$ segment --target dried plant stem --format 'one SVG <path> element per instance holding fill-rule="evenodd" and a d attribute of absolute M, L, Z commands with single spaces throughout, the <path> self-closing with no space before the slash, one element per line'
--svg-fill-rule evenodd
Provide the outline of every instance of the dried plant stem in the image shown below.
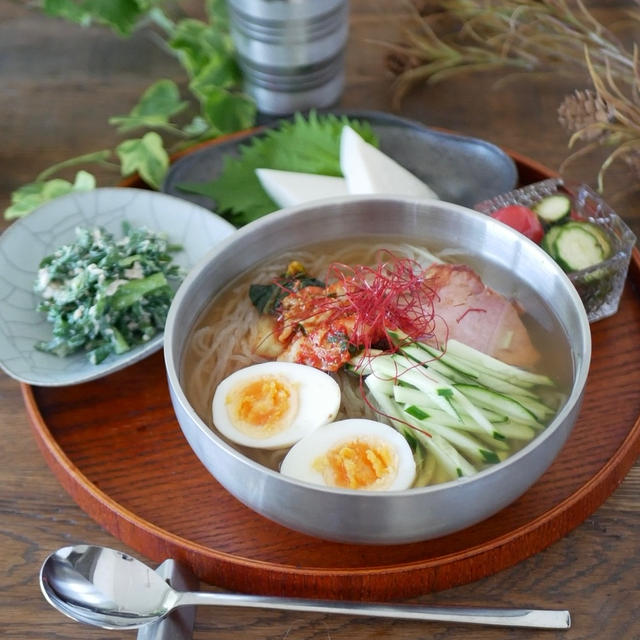
<path fill-rule="evenodd" d="M 413 62 L 412 67 L 429 66 L 434 62 L 446 60 L 450 68 L 457 67 L 461 72 L 473 64 L 490 64 L 490 68 L 496 67 L 537 69 L 562 64 L 576 71 L 584 71 L 583 51 L 586 44 L 591 52 L 593 65 L 602 72 L 606 60 L 611 67 L 611 74 L 628 82 L 632 76 L 633 68 L 630 57 L 614 35 L 604 28 L 591 14 L 580 0 L 574 0 L 571 7 L 561 0 L 441 0 L 435 3 L 437 10 L 423 16 L 414 11 L 411 23 L 405 34 L 406 44 L 392 46 L 395 53 L 405 53 Z M 418 77 L 434 82 L 441 80 L 437 68 Z M 640 23 L 640 15 L 632 14 L 632 18 Z"/>
<path fill-rule="evenodd" d="M 422 0 L 430 3 L 422 12 L 411 4 L 410 21 L 401 44 L 388 44 L 390 65 L 396 73 L 394 100 L 396 108 L 409 90 L 418 84 L 440 82 L 462 72 L 497 70 L 505 70 L 504 78 L 525 73 L 575 73 L 592 83 L 595 93 L 578 92 L 563 103 L 563 123 L 572 135 L 569 142 L 570 149 L 582 142 L 584 146 L 572 153 L 562 166 L 605 145 L 615 148 L 602 163 L 598 176 L 598 184 L 602 189 L 605 173 L 615 161 L 623 160 L 640 174 L 640 69 L 638 47 L 634 45 L 632 53 L 627 50 L 613 32 L 598 21 L 581 0 Z M 619 23 L 625 27 L 640 26 L 640 9 L 625 11 L 625 20 Z"/>

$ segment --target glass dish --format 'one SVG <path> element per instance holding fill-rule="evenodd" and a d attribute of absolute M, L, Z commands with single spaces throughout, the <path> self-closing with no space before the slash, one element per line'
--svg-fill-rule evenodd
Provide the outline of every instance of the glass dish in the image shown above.
<path fill-rule="evenodd" d="M 552 178 L 510 191 L 479 203 L 474 206 L 476 210 L 488 215 L 501 208 L 509 205 L 518 204 L 530 207 L 544 197 L 557 193 L 565 193 L 571 197 L 572 203 L 571 217 L 589 221 L 597 225 L 607 232 L 612 244 L 612 253 L 607 259 L 593 266 L 567 274 L 581 297 L 589 319 L 592 323 L 610 316 L 617 312 L 630 261 L 631 252 L 636 240 L 635 235 L 625 223 L 596 192 L 586 185 L 569 183 L 560 178 Z"/>

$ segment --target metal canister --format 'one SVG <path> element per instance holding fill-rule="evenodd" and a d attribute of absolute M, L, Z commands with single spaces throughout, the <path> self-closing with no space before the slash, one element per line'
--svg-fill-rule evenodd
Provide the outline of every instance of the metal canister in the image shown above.
<path fill-rule="evenodd" d="M 339 100 L 344 86 L 345 51 L 348 34 L 349 9 L 348 0 L 227 0 L 230 14 L 231 32 L 240 65 L 244 75 L 245 89 L 256 101 L 259 111 L 269 114 L 287 114 L 302 110 L 332 106 Z"/>

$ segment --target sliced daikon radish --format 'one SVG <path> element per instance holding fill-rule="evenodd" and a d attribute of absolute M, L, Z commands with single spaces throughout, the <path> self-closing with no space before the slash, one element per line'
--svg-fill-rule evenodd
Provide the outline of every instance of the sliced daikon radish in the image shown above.
<path fill-rule="evenodd" d="M 346 182 L 344 178 L 298 172 L 294 172 L 262 168 L 257 168 L 255 172 L 263 188 L 275 203 L 281 207 L 292 206 L 319 199 L 337 196 L 348 195 Z"/>
<path fill-rule="evenodd" d="M 382 194 L 405 195 L 424 198 L 438 198 L 437 194 L 427 185 L 414 175 L 378 149 L 364 140 L 358 133 L 348 126 L 344 126 L 341 135 L 340 157 L 341 169 L 346 181 L 349 194 Z"/>

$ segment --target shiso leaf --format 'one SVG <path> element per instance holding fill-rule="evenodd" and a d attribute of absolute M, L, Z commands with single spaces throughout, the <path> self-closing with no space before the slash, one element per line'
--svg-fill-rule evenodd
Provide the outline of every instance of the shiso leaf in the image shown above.
<path fill-rule="evenodd" d="M 279 208 L 265 192 L 255 174 L 255 169 L 264 168 L 311 173 L 333 176 L 341 176 L 340 163 L 340 137 L 343 126 L 348 124 L 368 142 L 377 146 L 378 141 L 369 124 L 333 114 L 320 115 L 313 111 L 306 117 L 298 112 L 291 120 L 283 120 L 274 128 L 269 129 L 239 147 L 239 156 L 226 156 L 220 177 L 210 181 L 199 183 L 183 183 L 178 185 L 181 190 L 206 196 L 215 201 L 214 210 L 239 227 Z"/>

